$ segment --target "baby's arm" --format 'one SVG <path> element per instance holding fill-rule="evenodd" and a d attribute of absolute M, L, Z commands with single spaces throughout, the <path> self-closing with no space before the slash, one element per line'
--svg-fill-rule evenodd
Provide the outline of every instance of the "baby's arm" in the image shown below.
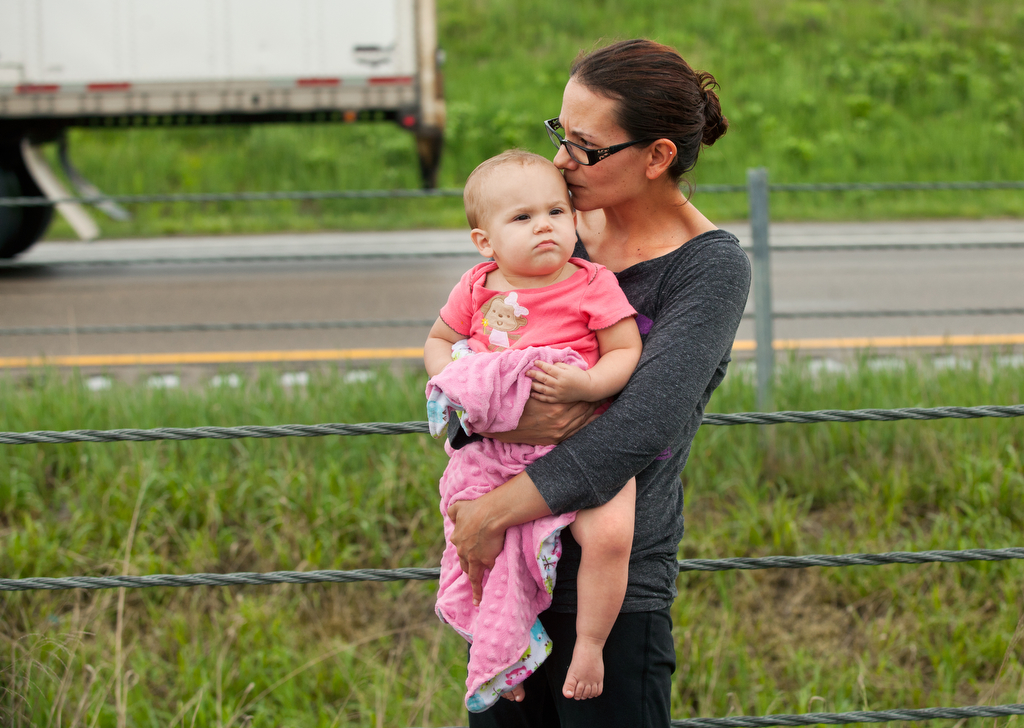
<path fill-rule="evenodd" d="M 595 332 L 598 341 L 600 357 L 593 367 L 586 371 L 564 363 L 551 364 L 539 361 L 535 363 L 536 368 L 527 373 L 533 380 L 531 396 L 543 402 L 575 402 L 579 401 L 596 402 L 616 394 L 624 388 L 640 359 L 642 344 L 640 334 L 634 317 L 627 317 L 609 327 Z"/>
<path fill-rule="evenodd" d="M 452 348 L 455 343 L 466 338 L 447 325 L 439 316 L 431 328 L 424 346 L 424 362 L 428 375 L 432 377 L 441 372 L 446 366 L 452 362 Z"/>

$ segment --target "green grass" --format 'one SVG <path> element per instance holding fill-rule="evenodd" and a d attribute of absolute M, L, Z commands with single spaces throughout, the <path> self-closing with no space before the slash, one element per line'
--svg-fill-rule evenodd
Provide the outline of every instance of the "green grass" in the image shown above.
<path fill-rule="evenodd" d="M 695 67 L 710 70 L 720 80 L 723 109 L 733 126 L 697 168 L 697 183 L 743 183 L 747 167 L 767 166 L 774 182 L 908 181 L 1018 179 L 1024 164 L 1024 12 L 1014 0 L 697 0 L 686 5 L 660 0 L 552 4 L 531 0 L 438 0 L 439 36 L 448 58 L 444 71 L 449 120 L 439 186 L 459 187 L 478 161 L 514 145 L 552 154 L 539 121 L 557 112 L 568 68 L 576 53 L 601 41 L 644 35 L 677 47 Z M 419 184 L 412 139 L 395 125 L 347 125 L 73 131 L 73 154 L 82 170 L 106 192 L 119 194 L 266 190 L 413 188 Z M 463 226 L 461 203 L 453 199 L 430 201 L 366 201 L 136 206 L 130 223 L 100 222 L 105 236 L 330 229 L 378 229 Z M 778 194 L 771 203 L 775 219 L 826 220 L 1024 215 L 1024 199 L 1018 191 Z M 714 220 L 746 217 L 745 195 L 699 195 L 694 201 Z M 50 235 L 68 238 L 70 231 L 61 221 Z"/>
<path fill-rule="evenodd" d="M 135 590 L 97 591 L 3 593 L 0 604 L 0 723 L 7 725 L 100 725 L 170 726 L 285 725 L 421 726 L 463 724 L 464 642 L 432 616 L 433 583 L 413 583 Z M 365 437 L 0 447 L 0 573 L 7 577 L 248 571 L 434 565 L 442 549 L 435 485 L 446 459 L 439 445 L 425 436 Z M 674 717 L 1024 702 L 1022 634 L 1024 563 L 1003 563 L 683 574 L 674 610 L 678 662 L 672 712 Z M 685 475 L 688 526 L 680 554 L 695 557 L 1020 546 L 1024 519 L 1024 429 L 1017 420 L 992 420 L 703 428 L 697 437 Z M 42 372 L 25 381 L 0 379 L 1 429 L 12 430 L 422 420 L 424 375 L 380 373 L 370 384 L 345 384 L 339 373 L 321 373 L 304 389 L 283 390 L 269 371 L 238 389 L 155 390 L 125 385 L 94 394 L 77 378 Z M 811 376 L 798 361 L 782 367 L 776 398 L 779 409 L 1005 404 L 1024 402 L 1021 371 L 981 359 L 973 369 L 937 371 L 922 363 L 900 371 Z M 737 369 L 713 398 L 714 411 L 754 410 L 753 382 Z"/>

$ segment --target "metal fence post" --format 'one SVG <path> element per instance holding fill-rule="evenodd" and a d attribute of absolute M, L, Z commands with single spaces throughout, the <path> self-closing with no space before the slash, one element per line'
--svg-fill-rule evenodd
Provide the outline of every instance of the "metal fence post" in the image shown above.
<path fill-rule="evenodd" d="M 757 405 L 760 411 L 772 410 L 772 393 L 774 364 L 772 300 L 770 282 L 769 213 L 768 172 L 766 168 L 752 168 L 747 172 L 750 216 L 753 242 L 753 284 L 754 294 L 757 384 Z"/>

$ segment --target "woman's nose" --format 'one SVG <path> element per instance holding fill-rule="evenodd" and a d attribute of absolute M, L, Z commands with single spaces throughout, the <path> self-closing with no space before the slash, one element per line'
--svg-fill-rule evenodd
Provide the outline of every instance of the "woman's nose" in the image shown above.
<path fill-rule="evenodd" d="M 560 169 L 564 169 L 575 168 L 576 163 L 569 154 L 564 144 L 561 144 L 553 160 L 553 164 Z"/>

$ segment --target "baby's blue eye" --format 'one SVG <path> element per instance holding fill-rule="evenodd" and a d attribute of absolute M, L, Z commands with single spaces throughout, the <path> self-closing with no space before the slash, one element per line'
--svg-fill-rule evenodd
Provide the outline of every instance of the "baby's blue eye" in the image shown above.
<path fill-rule="evenodd" d="M 513 219 L 516 221 L 521 221 L 528 220 L 529 216 L 526 214 L 520 214 Z"/>
<path fill-rule="evenodd" d="M 564 213 L 564 210 L 560 208 L 555 208 L 551 210 L 549 214 L 555 215 L 559 215 Z"/>

